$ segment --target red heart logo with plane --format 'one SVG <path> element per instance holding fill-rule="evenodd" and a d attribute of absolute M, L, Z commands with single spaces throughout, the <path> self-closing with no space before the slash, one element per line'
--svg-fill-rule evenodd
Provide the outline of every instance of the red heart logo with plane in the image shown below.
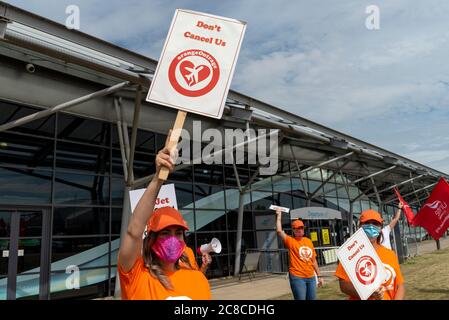
<path fill-rule="evenodd" d="M 180 65 L 180 71 L 187 85 L 191 87 L 205 80 L 209 77 L 210 73 L 211 72 L 209 67 L 205 65 L 203 65 L 195 66 L 191 61 L 185 60 Z"/>

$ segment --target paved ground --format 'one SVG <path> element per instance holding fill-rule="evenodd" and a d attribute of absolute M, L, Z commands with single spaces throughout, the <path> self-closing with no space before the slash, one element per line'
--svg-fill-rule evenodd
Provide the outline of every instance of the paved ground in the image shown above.
<path fill-rule="evenodd" d="M 217 300 L 255 300 L 288 299 L 291 292 L 287 275 L 272 275 L 267 274 L 263 275 L 258 275 L 254 280 L 249 280 L 248 276 L 242 277 L 241 281 L 232 278 L 220 280 L 210 280 L 212 291 L 212 299 Z M 418 255 L 421 255 L 436 251 L 436 244 L 434 240 L 429 240 L 418 243 Z M 337 280 L 333 275 L 336 265 L 323 269 L 326 283 L 332 283 Z M 441 249 L 449 248 L 449 237 L 440 239 Z"/>

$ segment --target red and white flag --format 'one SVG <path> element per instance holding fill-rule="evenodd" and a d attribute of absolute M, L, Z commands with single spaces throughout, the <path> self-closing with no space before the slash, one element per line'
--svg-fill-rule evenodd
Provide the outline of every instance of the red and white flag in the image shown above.
<path fill-rule="evenodd" d="M 403 206 L 402 210 L 403 210 L 408 222 L 411 225 L 409 226 L 414 226 L 414 214 L 412 210 L 408 204 L 402 197 L 397 189 L 398 188 L 394 188 L 394 192 L 395 192 L 398 198 L 398 201 L 403 204 Z"/>
<path fill-rule="evenodd" d="M 419 211 L 413 220 L 413 224 L 416 226 L 421 226 L 426 229 L 433 238 L 437 241 L 445 232 L 449 226 L 449 184 L 444 178 L 440 178 L 438 183 L 433 190 L 426 202 Z"/>

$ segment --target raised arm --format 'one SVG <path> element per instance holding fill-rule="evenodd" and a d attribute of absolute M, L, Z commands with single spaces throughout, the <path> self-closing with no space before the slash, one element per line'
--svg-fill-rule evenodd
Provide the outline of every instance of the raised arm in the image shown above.
<path fill-rule="evenodd" d="M 282 226 L 281 217 L 282 213 L 280 209 L 277 209 L 276 212 L 276 231 L 278 236 L 283 240 L 285 240 L 286 236 L 285 232 L 283 231 Z"/>
<path fill-rule="evenodd" d="M 398 221 L 399 221 L 401 213 L 403 206 L 402 202 L 399 202 L 398 207 L 398 209 L 395 216 L 391 221 L 389 225 L 390 229 L 393 230 Z"/>
<path fill-rule="evenodd" d="M 141 255 L 142 243 L 143 245 L 142 236 L 148 221 L 153 213 L 156 199 L 163 182 L 157 178 L 162 167 L 167 167 L 172 172 L 174 168 L 174 162 L 170 156 L 170 152 L 166 147 L 160 151 L 156 157 L 156 172 L 152 180 L 146 190 L 144 194 L 139 201 L 129 221 L 128 227 L 123 239 L 122 239 L 119 251 L 119 262 L 121 267 L 124 272 L 128 272 L 134 265 L 137 259 Z"/>

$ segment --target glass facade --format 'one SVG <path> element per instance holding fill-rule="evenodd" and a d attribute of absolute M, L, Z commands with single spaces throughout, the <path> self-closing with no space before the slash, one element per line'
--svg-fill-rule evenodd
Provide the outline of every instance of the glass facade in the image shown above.
<path fill-rule="evenodd" d="M 0 134 L 0 142 L 7 144 L 0 151 L 0 249 L 9 248 L 11 215 L 2 209 L 24 206 L 27 210 L 40 209 L 49 211 L 48 227 L 34 224 L 22 213 L 23 219 L 30 222 L 24 229 L 24 240 L 34 240 L 35 248 L 26 250 L 25 257 L 31 252 L 36 261 L 36 252 L 48 251 L 47 260 L 51 299 L 92 297 L 112 295 L 114 289 L 118 244 L 121 222 L 124 183 L 122 163 L 116 124 L 59 113 Z M 275 237 L 274 212 L 268 209 L 271 204 L 294 208 L 307 207 L 307 194 L 317 194 L 315 198 L 309 200 L 310 206 L 327 207 L 341 211 L 344 219 L 337 221 L 306 220 L 306 237 L 313 231 L 318 235 L 314 242 L 316 246 L 341 244 L 348 235 L 344 233 L 350 198 L 360 195 L 356 187 L 345 187 L 346 176 L 336 175 L 323 185 L 333 172 L 323 169 L 315 169 L 299 176 L 296 163 L 282 160 L 277 175 L 255 177 L 243 200 L 244 210 L 242 240 L 242 252 L 250 248 L 269 249 L 283 248 L 283 244 Z M 194 165 L 170 175 L 168 183 L 175 183 L 178 206 L 190 227 L 186 242 L 195 252 L 198 247 L 216 237 L 221 241 L 224 250 L 215 256 L 206 276 L 211 278 L 233 275 L 234 268 L 239 199 L 239 190 L 234 168 L 228 165 Z M 138 130 L 134 168 L 136 180 L 154 172 L 155 153 L 164 145 L 166 137 L 155 133 Z M 40 266 L 31 258 L 17 270 L 17 287 L 28 286 L 18 298 L 37 298 Z M 0 125 L 37 111 L 30 107 L 0 103 Z M 238 165 L 237 169 L 241 185 L 247 185 L 256 169 L 253 165 Z M 80 277 L 80 290 L 67 290 L 67 278 L 71 276 L 70 266 L 77 266 Z M 7 266 L 3 262 L 0 267 L 0 299 L 6 299 Z M 354 213 L 369 208 L 378 209 L 376 205 L 363 197 L 354 203 Z M 323 243 L 320 232 L 323 227 L 333 230 L 331 243 Z M 289 216 L 285 215 L 282 223 L 286 231 L 290 232 Z M 47 247 L 42 249 L 40 239 L 48 239 Z"/>

